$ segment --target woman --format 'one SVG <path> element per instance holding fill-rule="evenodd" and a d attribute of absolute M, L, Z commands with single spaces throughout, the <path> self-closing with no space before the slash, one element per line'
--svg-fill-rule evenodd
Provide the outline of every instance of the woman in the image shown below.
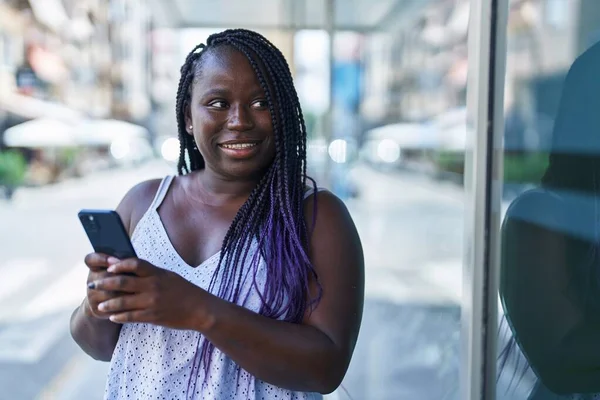
<path fill-rule="evenodd" d="M 181 150 L 177 176 L 140 183 L 129 191 L 116 209 L 128 230 L 140 259 L 117 260 L 102 254 L 89 254 L 85 260 L 90 269 L 87 297 L 72 316 L 71 329 L 75 341 L 94 359 L 112 361 L 106 389 L 106 398 L 245 399 L 316 399 L 336 389 L 346 373 L 356 342 L 362 314 L 364 285 L 363 254 L 357 231 L 343 203 L 332 194 L 306 185 L 306 129 L 289 68 L 281 52 L 262 36 L 248 30 L 229 30 L 210 36 L 206 45 L 198 45 L 188 56 L 181 70 L 176 109 Z"/>

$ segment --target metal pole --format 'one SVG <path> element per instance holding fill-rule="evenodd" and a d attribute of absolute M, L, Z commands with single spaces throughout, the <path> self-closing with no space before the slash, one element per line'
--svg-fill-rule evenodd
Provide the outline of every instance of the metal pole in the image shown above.
<path fill-rule="evenodd" d="M 468 112 L 468 143 L 465 154 L 465 239 L 463 276 L 462 339 L 462 377 L 461 400 L 494 400 L 496 393 L 496 380 L 498 296 L 501 208 L 499 203 L 502 180 L 502 160 L 503 104 L 506 44 L 506 29 L 508 14 L 508 0 L 471 0 L 468 47 L 469 53 Z"/>
<path fill-rule="evenodd" d="M 334 78 L 334 47 L 335 25 L 335 0 L 325 0 L 325 12 L 326 30 L 328 34 L 329 42 L 328 50 L 329 84 L 329 102 L 327 111 L 325 116 L 324 131 L 324 136 L 327 147 L 333 138 L 334 120 L 333 116 L 334 102 L 334 90 L 333 86 Z M 325 169 L 323 172 L 323 180 L 326 185 L 330 185 L 332 161 L 328 154 L 326 156 Z"/>

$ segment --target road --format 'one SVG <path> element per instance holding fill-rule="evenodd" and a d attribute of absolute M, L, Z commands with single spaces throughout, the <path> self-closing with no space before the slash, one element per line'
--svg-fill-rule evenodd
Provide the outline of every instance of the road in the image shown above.
<path fill-rule="evenodd" d="M 435 182 L 415 174 L 381 173 L 361 166 L 351 173 L 358 185 L 361 196 L 347 201 L 363 242 L 366 262 L 366 303 L 361 333 L 352 364 L 342 388 L 328 398 L 335 400 L 351 398 L 355 400 L 418 399 L 458 399 L 462 241 L 464 208 L 461 189 L 452 183 Z M 0 365 L 0 400 L 43 399 L 101 399 L 108 364 L 93 361 L 82 353 L 71 340 L 68 330 L 69 314 L 80 302 L 85 292 L 86 269 L 81 260 L 91 248 L 76 217 L 80 208 L 114 208 L 127 189 L 141 180 L 171 174 L 173 169 L 159 162 L 153 162 L 137 169 L 102 172 L 84 179 L 65 182 L 51 187 L 21 190 L 12 203 L 0 203 Z M 524 394 L 514 394 L 505 399 L 521 399 Z"/>

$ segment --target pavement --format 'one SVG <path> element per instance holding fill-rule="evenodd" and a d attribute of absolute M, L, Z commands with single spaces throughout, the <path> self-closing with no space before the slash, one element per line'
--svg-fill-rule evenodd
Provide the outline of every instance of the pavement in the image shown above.
<path fill-rule="evenodd" d="M 330 396 L 328 400 L 363 399 L 374 400 L 409 399 L 428 400 L 459 399 L 460 300 L 461 296 L 464 206 L 462 189 L 454 183 L 435 181 L 421 175 L 404 172 L 379 172 L 366 167 L 357 167 L 350 173 L 360 192 L 359 197 L 346 201 L 363 241 L 366 264 L 366 302 L 361 332 L 353 360 L 342 387 Z M 0 203 L 0 357 L 0 400 L 58 399 L 63 400 L 101 400 L 108 364 L 92 360 L 80 351 L 70 337 L 68 324 L 71 312 L 81 301 L 85 292 L 86 269 L 82 262 L 83 256 L 92 250 L 75 215 L 80 208 L 114 208 L 125 192 L 138 181 L 174 173 L 174 168 L 159 161 L 154 161 L 134 169 L 106 171 L 84 178 L 42 188 L 29 188 L 18 191 L 12 203 Z M 502 400 L 526 399 L 526 389 L 517 385 L 508 391 L 501 379 Z"/>
<path fill-rule="evenodd" d="M 173 170 L 162 162 L 153 162 L 137 169 L 104 171 L 80 180 L 72 180 L 41 188 L 25 188 L 17 191 L 12 203 L 0 202 L 0 307 L 0 400 L 59 399 L 78 399 L 92 400 L 101 399 L 108 364 L 94 361 L 81 352 L 71 338 L 69 332 L 69 320 L 71 313 L 84 297 L 87 269 L 83 263 L 83 257 L 92 250 L 77 217 L 77 212 L 82 208 L 114 208 L 128 189 L 141 180 L 163 176 Z"/>

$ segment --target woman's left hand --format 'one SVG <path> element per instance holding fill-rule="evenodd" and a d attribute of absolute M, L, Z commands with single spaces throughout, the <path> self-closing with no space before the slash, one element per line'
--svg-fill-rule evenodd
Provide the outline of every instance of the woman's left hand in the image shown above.
<path fill-rule="evenodd" d="M 148 262 L 137 258 L 118 260 L 111 257 L 108 261 L 111 265 L 107 271 L 114 275 L 90 283 L 90 288 L 108 291 L 125 292 L 122 296 L 116 297 L 103 302 L 97 307 L 103 312 L 110 314 L 110 320 L 116 323 L 136 322 L 141 323 L 150 323 L 176 329 L 196 329 L 198 318 L 201 313 L 202 303 L 209 293 L 194 285 L 176 273 L 156 267 Z"/>

